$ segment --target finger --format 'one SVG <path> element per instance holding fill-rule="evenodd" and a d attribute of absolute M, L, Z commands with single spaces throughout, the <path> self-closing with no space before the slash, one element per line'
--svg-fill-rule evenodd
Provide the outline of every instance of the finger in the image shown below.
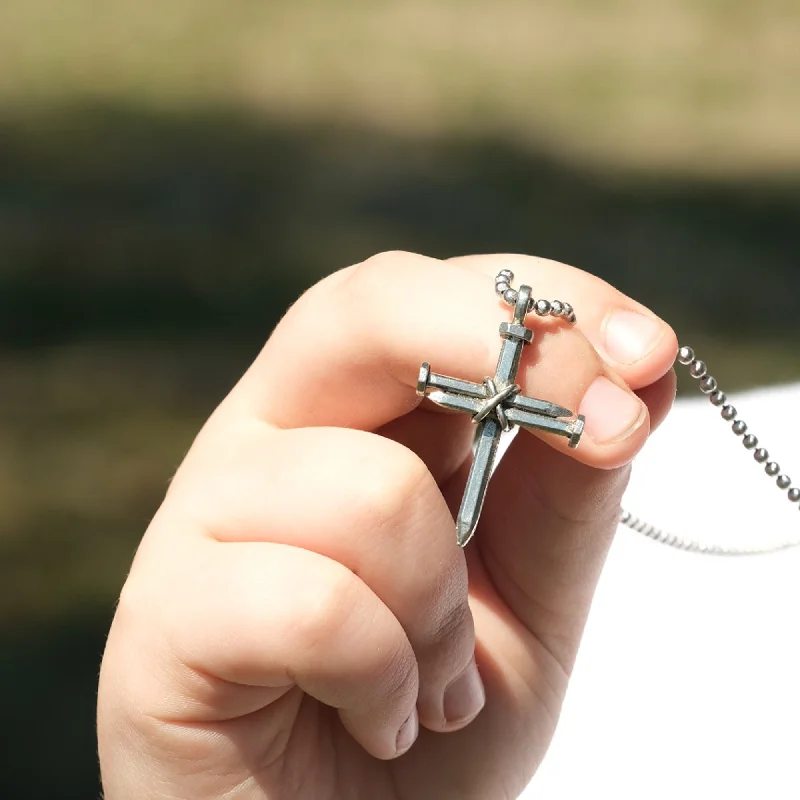
<path fill-rule="evenodd" d="M 599 575 L 618 524 L 620 503 L 630 475 L 628 467 L 598 471 L 566 457 L 534 438 L 520 434 L 515 438 L 498 467 L 484 506 L 477 546 L 491 581 L 491 587 L 551 652 L 564 672 L 570 671 Z M 675 399 L 676 375 L 671 369 L 660 380 L 636 392 L 649 408 L 652 427 L 661 425 Z M 464 477 L 447 492 L 457 504 Z M 479 629 L 481 639 L 492 635 Z"/>
<path fill-rule="evenodd" d="M 170 488 L 170 505 L 193 519 L 219 541 L 266 541 L 304 548 L 336 561 L 360 577 L 399 620 L 414 650 L 419 668 L 419 712 L 424 726 L 440 731 L 454 730 L 468 723 L 482 708 L 482 694 L 475 693 L 472 706 L 454 704 L 458 689 L 451 689 L 463 675 L 479 689 L 474 662 L 474 629 L 468 602 L 467 570 L 463 553 L 453 542 L 453 520 L 436 482 L 419 457 L 401 445 L 372 433 L 332 428 L 308 428 L 278 432 L 256 422 L 230 430 L 214 442 L 209 439 L 192 452 Z"/>
<path fill-rule="evenodd" d="M 471 455 L 475 428 L 468 417 L 454 414 L 448 415 L 429 413 L 429 407 L 424 405 L 411 413 L 392 421 L 378 430 L 379 434 L 400 443 L 412 450 L 423 460 L 439 485 L 446 483 L 462 468 Z M 650 414 L 650 433 L 656 430 L 666 418 L 675 400 L 677 381 L 676 370 L 672 369 L 654 383 L 637 390 L 636 394 L 647 407 Z"/>
<path fill-rule="evenodd" d="M 535 298 L 566 301 L 572 305 L 577 316 L 577 328 L 583 333 L 611 367 L 635 390 L 648 385 L 666 373 L 674 363 L 678 347 L 674 331 L 650 310 L 597 277 L 558 262 L 536 257 L 512 254 L 490 254 L 465 256 L 449 260 L 493 276 L 503 269 L 510 269 L 515 275 L 515 282 L 532 285 Z"/>
<path fill-rule="evenodd" d="M 413 650 L 398 620 L 363 581 L 339 563 L 303 549 L 270 543 L 222 543 L 206 539 L 179 559 L 161 559 L 144 582 L 133 576 L 123 592 L 109 648 L 129 647 L 138 640 L 162 649 L 148 660 L 154 670 L 129 685 L 129 702 L 139 705 L 139 712 L 172 723 L 204 723 L 246 717 L 274 703 L 296 686 L 321 702 L 338 710 L 343 725 L 371 755 L 385 760 L 405 752 L 416 737 L 417 666 Z M 168 580 L 155 581 L 153 576 L 166 570 Z M 248 746 L 270 747 L 266 739 Z M 293 719 L 283 724 L 290 731 Z"/>
<path fill-rule="evenodd" d="M 629 466 L 606 470 L 595 469 L 557 452 L 538 439 L 521 432 L 514 440 L 499 465 L 488 491 L 476 539 L 476 549 L 491 581 L 489 585 L 548 650 L 566 674 L 570 672 L 599 574 L 618 523 L 621 499 L 629 474 Z"/>
<path fill-rule="evenodd" d="M 440 407 L 424 404 L 413 411 L 380 427 L 377 432 L 382 436 L 394 440 L 416 453 L 425 464 L 438 484 L 442 485 L 451 479 L 454 475 L 471 456 L 475 430 L 475 425 L 467 415 L 438 413 Z"/>
<path fill-rule="evenodd" d="M 666 418 L 673 405 L 676 396 L 677 378 L 675 371 L 671 369 L 664 376 L 654 383 L 639 389 L 636 393 L 647 406 L 649 410 L 650 417 L 651 433 L 657 429 Z"/>
<path fill-rule="evenodd" d="M 223 413 L 255 415 L 281 428 L 329 425 L 373 430 L 414 409 L 419 401 L 413 394 L 421 360 L 429 360 L 436 371 L 477 382 L 494 371 L 499 349 L 498 320 L 508 313 L 493 292 L 493 279 L 480 271 L 407 254 L 389 254 L 322 282 L 297 303 L 278 327 L 260 357 L 226 403 Z M 524 392 L 579 410 L 583 396 L 593 387 L 591 406 L 603 405 L 604 417 L 587 422 L 587 436 L 573 456 L 596 466 L 610 467 L 629 459 L 646 438 L 646 410 L 619 377 L 611 371 L 581 333 L 564 327 L 550 324 L 524 354 L 517 380 Z M 567 441 L 543 433 L 555 447 L 567 451 Z M 640 370 L 654 380 L 662 365 L 657 361 L 654 367 Z M 561 364 L 547 359 L 547 351 L 562 353 Z"/>
<path fill-rule="evenodd" d="M 452 478 L 470 457 L 475 428 L 468 417 L 460 415 L 446 415 L 430 412 L 430 407 L 423 404 L 420 408 L 381 427 L 377 433 L 402 444 L 415 452 L 424 462 L 438 484 L 445 484 Z M 636 394 L 647 407 L 650 415 L 650 433 L 656 430 L 665 419 L 674 402 L 677 379 L 673 368 L 654 383 L 637 390 Z"/>

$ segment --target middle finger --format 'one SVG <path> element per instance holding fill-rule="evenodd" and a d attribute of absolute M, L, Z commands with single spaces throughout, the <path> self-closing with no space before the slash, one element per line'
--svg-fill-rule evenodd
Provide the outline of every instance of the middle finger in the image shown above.
<path fill-rule="evenodd" d="M 215 431 L 198 441 L 170 487 L 170 503 L 190 516 L 214 539 L 224 542 L 268 542 L 310 550 L 342 564 L 367 584 L 401 623 L 416 656 L 419 669 L 419 716 L 422 724 L 437 731 L 455 730 L 470 721 L 481 708 L 466 712 L 452 703 L 453 693 L 447 691 L 463 675 L 475 685 L 474 630 L 468 599 L 466 559 L 453 540 L 451 514 L 432 475 L 418 457 L 400 444 L 371 433 L 331 428 L 276 431 L 257 421 Z"/>

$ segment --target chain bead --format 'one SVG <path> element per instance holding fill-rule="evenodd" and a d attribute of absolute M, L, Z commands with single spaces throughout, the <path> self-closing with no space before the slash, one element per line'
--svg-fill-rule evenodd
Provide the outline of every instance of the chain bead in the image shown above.
<path fill-rule="evenodd" d="M 685 347 L 681 347 L 678 353 L 678 361 L 683 365 L 688 365 L 692 363 L 695 358 L 695 354 L 692 348 L 687 346 L 683 346 Z"/>
<path fill-rule="evenodd" d="M 778 475 L 780 471 L 780 465 L 776 462 L 770 462 L 766 465 L 765 470 L 766 474 L 770 476 L 770 477 L 774 477 Z"/>
<path fill-rule="evenodd" d="M 564 311 L 564 307 L 562 301 L 556 300 L 551 303 L 551 315 L 555 317 L 561 316 Z"/>
<path fill-rule="evenodd" d="M 503 296 L 504 301 L 509 305 L 513 306 L 516 304 L 518 295 L 516 290 L 510 288 L 504 291 Z"/>
<path fill-rule="evenodd" d="M 789 489 L 787 496 L 790 502 L 796 503 L 800 501 L 800 488 L 796 487 L 792 487 L 794 488 Z"/>
<path fill-rule="evenodd" d="M 727 405 L 723 407 L 721 414 L 722 418 L 727 421 L 731 421 L 735 419 L 737 415 L 737 411 L 735 407 L 731 405 Z"/>
<path fill-rule="evenodd" d="M 510 285 L 504 281 L 498 281 L 495 286 L 496 293 L 502 296 L 510 289 Z"/>
<path fill-rule="evenodd" d="M 514 277 L 514 273 L 509 269 L 503 269 L 498 272 L 498 278 L 502 277 L 509 283 L 513 282 Z"/>
<path fill-rule="evenodd" d="M 782 474 L 778 476 L 776 483 L 779 489 L 784 490 L 788 489 L 791 485 L 791 479 L 788 475 Z"/>
<path fill-rule="evenodd" d="M 705 394 L 709 394 L 716 391 L 718 385 L 716 379 L 711 376 L 707 375 L 700 380 L 699 385 L 700 390 Z"/>
<path fill-rule="evenodd" d="M 551 305 L 549 301 L 545 299 L 540 299 L 535 303 L 535 308 L 537 315 L 541 316 L 545 316 L 549 314 L 551 309 Z"/>
<path fill-rule="evenodd" d="M 743 440 L 743 444 L 746 449 L 751 450 L 757 447 L 758 443 L 758 438 L 752 434 L 747 434 Z"/>
<path fill-rule="evenodd" d="M 745 434 L 747 430 L 747 425 L 743 420 L 738 420 L 733 423 L 732 428 L 733 433 L 737 436 L 741 436 Z"/>
<path fill-rule="evenodd" d="M 769 460 L 769 452 L 764 448 L 760 448 L 755 451 L 754 456 L 755 461 L 759 463 L 763 463 Z"/>
<path fill-rule="evenodd" d="M 708 370 L 708 368 L 705 361 L 701 361 L 698 357 L 689 365 L 689 374 L 694 378 L 702 378 Z"/>
<path fill-rule="evenodd" d="M 570 317 L 574 315 L 574 310 L 571 304 L 567 303 L 563 303 L 563 315 L 566 317 Z"/>
<path fill-rule="evenodd" d="M 710 401 L 713 405 L 718 407 L 727 404 L 727 397 L 724 392 L 718 390 L 713 392 L 710 396 Z"/>

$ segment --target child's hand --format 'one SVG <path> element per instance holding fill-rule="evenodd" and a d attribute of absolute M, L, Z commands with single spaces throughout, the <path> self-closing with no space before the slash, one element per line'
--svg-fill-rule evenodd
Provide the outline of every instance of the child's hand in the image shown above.
<path fill-rule="evenodd" d="M 533 774 L 551 738 L 600 570 L 617 523 L 629 462 L 667 412 L 674 396 L 675 335 L 667 325 L 601 280 L 559 263 L 518 256 L 483 256 L 444 261 L 391 252 L 335 274 L 311 289 L 285 316 L 256 362 L 203 428 L 144 538 L 119 603 L 105 655 L 99 693 L 99 746 L 106 800 L 268 800 L 429 800 L 515 798 Z M 437 372 L 477 381 L 493 374 L 501 343 L 497 327 L 510 313 L 493 292 L 493 276 L 508 267 L 540 297 L 572 303 L 578 318 L 576 330 L 555 319 L 528 318 L 536 339 L 525 351 L 517 380 L 525 393 L 586 414 L 586 431 L 577 451 L 555 436 L 520 431 L 493 477 L 475 540 L 463 551 L 456 546 L 453 518 L 463 490 L 474 427 L 466 415 L 445 413 L 414 394 L 420 363 L 428 360 Z"/>

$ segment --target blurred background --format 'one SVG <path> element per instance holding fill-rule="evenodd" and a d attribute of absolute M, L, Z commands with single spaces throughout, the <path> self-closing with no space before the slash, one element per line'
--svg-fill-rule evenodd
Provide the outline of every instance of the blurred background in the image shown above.
<path fill-rule="evenodd" d="M 0 5 L 0 653 L 2 744 L 0 798 L 90 798 L 99 795 L 93 725 L 96 675 L 114 603 L 137 543 L 198 427 L 253 358 L 292 299 L 323 275 L 381 250 L 403 248 L 441 257 L 479 251 L 516 251 L 547 256 L 592 270 L 652 307 L 705 354 L 725 386 L 738 387 L 800 379 L 800 4 L 795 0 L 434 0 L 362 1 L 256 0 L 4 0 Z"/>

